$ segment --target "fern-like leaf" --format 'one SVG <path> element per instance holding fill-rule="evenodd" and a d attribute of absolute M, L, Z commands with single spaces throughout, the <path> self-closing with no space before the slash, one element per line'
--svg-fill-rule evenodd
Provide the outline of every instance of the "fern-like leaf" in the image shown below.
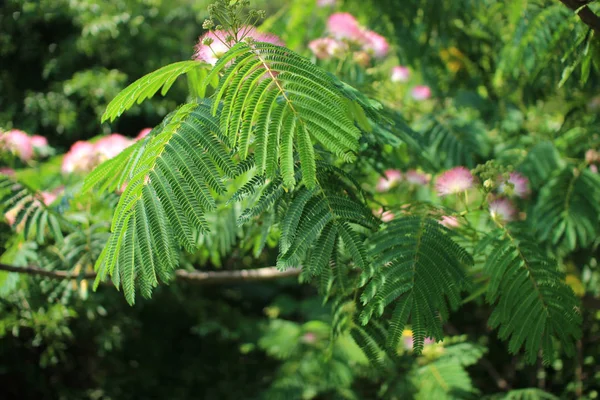
<path fill-rule="evenodd" d="M 447 229 L 433 219 L 409 216 L 392 221 L 381 231 L 372 236 L 369 241 L 376 271 L 374 276 L 364 289 L 361 299 L 365 307 L 360 316 L 361 324 L 367 324 L 374 315 L 381 316 L 388 305 L 395 303 L 390 322 L 390 327 L 387 337 L 387 347 L 397 348 L 404 328 L 410 319 L 412 326 L 415 352 L 421 352 L 426 337 L 443 338 L 442 322 L 448 315 L 448 304 L 453 310 L 460 305 L 460 291 L 468 286 L 464 266 L 473 264 L 472 258 L 465 250 L 453 241 Z"/>
<path fill-rule="evenodd" d="M 568 166 L 558 175 L 542 187 L 534 212 L 535 223 L 534 225 L 542 240 L 547 241 L 556 247 L 571 251 L 577 248 L 587 246 L 600 236 L 600 203 L 596 200 L 600 198 L 600 177 L 596 174 L 587 169 L 578 170 Z"/>
<path fill-rule="evenodd" d="M 217 120 L 211 114 L 211 103 L 207 101 L 199 104 L 193 103 L 181 107 L 169 120 L 160 133 L 153 136 L 140 150 L 129 153 L 130 160 L 135 158 L 129 183 L 121 197 L 112 222 L 112 234 L 96 265 L 98 273 L 96 284 L 110 274 L 116 286 L 122 285 L 128 302 L 133 303 L 135 298 L 135 281 L 139 282 L 142 294 L 148 297 L 159 279 L 168 280 L 171 272 L 178 264 L 177 247 L 181 245 L 190 252 L 197 247 L 198 233 L 207 230 L 204 214 L 216 207 L 214 195 L 226 191 L 222 181 L 225 176 L 232 177 L 237 171 L 226 147 L 221 141 Z M 122 164 L 129 161 L 117 158 L 113 163 Z"/>
<path fill-rule="evenodd" d="M 559 340 L 567 354 L 572 354 L 574 350 L 574 341 L 581 336 L 580 330 L 581 318 L 579 311 L 579 302 L 570 287 L 564 282 L 563 275 L 554 263 L 546 257 L 531 238 L 524 241 L 504 230 L 500 232 L 502 236 L 495 244 L 485 265 L 485 270 L 490 277 L 490 281 L 486 298 L 489 303 L 496 305 L 488 322 L 492 328 L 500 327 L 499 335 L 502 340 L 509 339 L 509 351 L 514 354 L 524 347 L 526 362 L 534 363 L 541 348 L 545 360 L 553 359 L 553 339 Z"/>
<path fill-rule="evenodd" d="M 223 109 L 220 116 L 222 131 L 228 137 L 230 147 L 238 146 L 242 160 L 247 158 L 252 150 L 258 173 L 274 178 L 280 169 L 286 188 L 295 186 L 295 153 L 299 157 L 304 184 L 309 188 L 316 187 L 316 163 L 313 142 L 316 142 L 329 151 L 349 162 L 356 158 L 360 133 L 353 120 L 345 97 L 335 85 L 330 75 L 289 49 L 261 42 L 235 44 L 220 60 L 207 78 L 208 82 L 217 74 L 225 72 L 215 93 L 214 114 L 218 104 L 223 100 Z"/>

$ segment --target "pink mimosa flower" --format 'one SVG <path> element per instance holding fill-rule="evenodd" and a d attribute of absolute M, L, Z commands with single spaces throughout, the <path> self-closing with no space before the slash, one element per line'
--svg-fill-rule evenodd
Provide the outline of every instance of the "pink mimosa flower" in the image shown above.
<path fill-rule="evenodd" d="M 46 138 L 42 136 L 38 135 L 35 135 L 31 137 L 31 143 L 34 148 L 41 148 L 46 147 L 48 146 L 48 142 Z"/>
<path fill-rule="evenodd" d="M 474 178 L 470 171 L 464 167 L 456 167 L 445 172 L 438 177 L 436 183 L 436 188 L 439 195 L 442 196 L 460 193 L 465 191 L 473 186 Z"/>
<path fill-rule="evenodd" d="M 507 222 L 515 220 L 517 216 L 517 210 L 511 201 L 507 198 L 498 198 L 489 203 L 489 208 L 490 214 L 493 219 L 502 222 Z"/>
<path fill-rule="evenodd" d="M 138 134 L 135 139 L 137 141 L 142 139 L 146 137 L 152 130 L 152 128 L 143 128 Z"/>
<path fill-rule="evenodd" d="M 409 183 L 413 185 L 418 185 L 423 186 L 428 184 L 430 180 L 430 178 L 428 175 L 413 169 L 408 171 L 404 174 L 404 179 Z"/>
<path fill-rule="evenodd" d="M 362 28 L 354 16 L 348 13 L 335 13 L 329 17 L 327 24 L 328 30 L 336 39 L 345 39 L 356 42 L 361 42 L 364 38 L 364 33 Z"/>
<path fill-rule="evenodd" d="M 513 185 L 513 193 L 518 197 L 522 198 L 526 198 L 530 194 L 529 183 L 528 178 L 524 176 L 517 172 L 511 172 L 508 181 L 510 183 Z M 500 192 L 505 193 L 506 191 L 506 187 L 505 183 L 502 183 L 499 188 Z"/>
<path fill-rule="evenodd" d="M 322 59 L 329 59 L 333 57 L 338 57 L 342 55 L 347 49 L 347 45 L 344 43 L 332 38 L 319 38 L 314 40 L 309 43 L 309 48 L 317 58 Z"/>
<path fill-rule="evenodd" d="M 390 170 L 385 170 L 385 177 L 381 177 L 377 183 L 376 190 L 380 192 L 384 192 L 388 190 L 392 187 L 399 183 L 402 179 L 402 172 L 398 170 Z"/>
<path fill-rule="evenodd" d="M 30 137 L 24 131 L 13 129 L 0 135 L 0 147 L 13 153 L 23 161 L 28 161 L 32 159 L 34 152 Z"/>
<path fill-rule="evenodd" d="M 386 39 L 386 38 L 372 31 L 367 30 L 363 32 L 363 48 L 374 55 L 377 58 L 383 58 L 388 54 L 389 50 L 389 44 Z"/>
<path fill-rule="evenodd" d="M 411 96 L 416 100 L 420 101 L 428 99 L 431 97 L 431 89 L 427 86 L 422 85 L 418 85 L 413 88 L 411 92 Z"/>
<path fill-rule="evenodd" d="M 78 140 L 64 156 L 62 164 L 62 169 L 63 173 L 84 172 L 90 171 L 96 163 L 97 158 L 95 146 L 92 143 Z"/>
<path fill-rule="evenodd" d="M 112 135 L 104 137 L 99 140 L 94 144 L 95 150 L 99 157 L 100 157 L 101 161 L 115 157 L 117 155 L 132 144 L 132 140 L 124 136 L 117 133 L 110 134 Z"/>
<path fill-rule="evenodd" d="M 391 81 L 396 83 L 399 82 L 407 82 L 409 79 L 410 75 L 410 71 L 407 67 L 401 66 L 397 66 L 392 69 L 391 80 Z"/>

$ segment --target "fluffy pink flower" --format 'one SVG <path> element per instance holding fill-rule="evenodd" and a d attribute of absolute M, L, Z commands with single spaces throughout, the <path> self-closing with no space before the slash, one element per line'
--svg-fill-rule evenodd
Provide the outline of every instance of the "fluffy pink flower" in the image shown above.
<path fill-rule="evenodd" d="M 417 185 L 422 186 L 429 184 L 430 178 L 428 175 L 413 169 L 408 171 L 404 174 L 404 179 L 409 183 L 413 185 Z"/>
<path fill-rule="evenodd" d="M 397 66 L 392 69 L 391 80 L 393 82 L 407 82 L 409 79 L 410 75 L 410 71 L 407 67 L 401 66 Z"/>
<path fill-rule="evenodd" d="M 96 150 L 94 145 L 89 142 L 79 141 L 72 145 L 71 149 L 65 155 L 62 162 L 62 168 L 63 173 L 84 172 L 90 171 L 96 163 Z"/>
<path fill-rule="evenodd" d="M 317 58 L 322 59 L 329 59 L 335 56 L 336 57 L 341 56 L 347 49 L 347 45 L 333 38 L 319 38 L 314 40 L 309 43 L 309 48 Z"/>
<path fill-rule="evenodd" d="M 377 58 L 383 58 L 388 54 L 389 50 L 389 44 L 386 39 L 382 36 L 372 31 L 367 30 L 363 32 L 363 39 L 362 37 L 363 44 L 363 48 L 374 55 Z"/>
<path fill-rule="evenodd" d="M 117 155 L 132 144 L 132 141 L 128 138 L 124 136 L 117 133 L 115 133 L 108 136 L 104 137 L 97 141 L 94 145 L 95 151 L 102 161 L 108 159 L 115 157 Z"/>
<path fill-rule="evenodd" d="M 470 171 L 464 167 L 456 167 L 445 172 L 438 177 L 436 183 L 436 189 L 439 195 L 442 196 L 460 193 L 465 191 L 473 186 L 474 178 Z"/>
<path fill-rule="evenodd" d="M 591 164 L 589 168 L 592 173 L 598 173 L 598 168 L 594 163 L 592 166 Z"/>
<path fill-rule="evenodd" d="M 459 219 L 453 216 L 442 216 L 441 221 L 440 219 L 439 223 L 447 228 L 451 229 L 459 227 L 460 225 Z"/>
<path fill-rule="evenodd" d="M 35 135 L 30 138 L 31 143 L 34 148 L 41 148 L 46 147 L 48 146 L 48 142 L 46 138 L 42 136 L 38 135 Z"/>
<path fill-rule="evenodd" d="M 145 138 L 152 130 L 152 128 L 143 128 L 138 134 L 135 139 L 136 141 Z"/>
<path fill-rule="evenodd" d="M 375 189 L 379 192 L 383 192 L 387 191 L 394 186 L 399 183 L 402 179 L 402 172 L 398 170 L 390 170 L 392 169 L 384 171 L 385 177 L 380 177 Z"/>
<path fill-rule="evenodd" d="M 524 176 L 517 172 L 511 172 L 508 181 L 510 183 L 513 185 L 513 193 L 518 197 L 522 198 L 526 198 L 530 194 L 529 183 L 528 178 Z M 503 182 L 499 188 L 500 192 L 505 193 L 506 191 L 506 186 Z"/>
<path fill-rule="evenodd" d="M 364 41 L 364 31 L 354 16 L 348 13 L 335 13 L 330 16 L 327 22 L 328 31 L 337 39 L 346 39 L 351 41 L 360 42 Z"/>
<path fill-rule="evenodd" d="M 4 133 L 0 134 L 0 147 L 13 153 L 17 156 L 23 161 L 28 161 L 32 159 L 33 155 L 33 146 L 31 142 L 31 138 L 23 131 L 14 129 Z"/>
<path fill-rule="evenodd" d="M 414 99 L 419 101 L 424 100 L 425 100 L 431 97 L 431 90 L 428 86 L 420 85 L 419 85 L 414 87 L 411 91 L 411 95 Z"/>
<path fill-rule="evenodd" d="M 201 36 L 195 48 L 194 59 L 215 65 L 220 57 L 221 58 L 236 42 L 227 40 L 229 33 L 222 30 L 210 31 Z M 275 35 L 258 32 L 255 27 L 246 26 L 241 29 L 240 33 L 243 37 L 242 40 L 247 37 L 250 37 L 256 41 L 262 42 L 266 42 L 281 46 L 285 46 L 282 40 Z M 205 44 L 206 40 L 213 41 L 209 44 Z"/>
<path fill-rule="evenodd" d="M 489 203 L 489 211 L 492 219 L 497 220 L 503 222 L 507 222 L 512 221 L 516 218 L 517 214 L 517 210 L 511 201 L 507 198 L 498 198 Z"/>

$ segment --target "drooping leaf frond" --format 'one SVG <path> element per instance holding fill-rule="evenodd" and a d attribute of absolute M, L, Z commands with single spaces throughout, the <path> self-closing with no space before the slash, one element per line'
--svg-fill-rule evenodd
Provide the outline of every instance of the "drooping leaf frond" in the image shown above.
<path fill-rule="evenodd" d="M 555 263 L 547 258 L 531 239 L 523 240 L 505 231 L 500 232 L 501 238 L 496 241 L 485 265 L 485 270 L 490 278 L 486 300 L 495 307 L 488 323 L 493 328 L 499 328 L 499 337 L 504 340 L 509 339 L 509 351 L 514 354 L 524 347 L 526 361 L 532 363 L 537 359 L 538 353 L 542 349 L 545 361 L 553 359 L 553 339 L 559 340 L 567 354 L 572 354 L 574 350 L 574 340 L 580 336 L 581 317 L 579 313 L 579 302 L 572 290 L 564 281 L 564 276 L 558 269 Z"/>
<path fill-rule="evenodd" d="M 206 80 L 211 80 L 216 73 L 225 72 L 216 91 L 213 113 L 218 105 L 223 100 L 223 109 L 220 115 L 222 131 L 228 138 L 230 147 L 238 146 L 241 159 L 246 159 L 252 151 L 258 173 L 272 179 L 280 168 L 285 187 L 293 187 L 295 183 L 295 153 L 299 158 L 304 182 L 309 189 L 316 186 L 316 165 L 313 141 L 332 153 L 349 162 L 353 161 L 356 157 L 360 132 L 356 127 L 344 96 L 336 87 L 329 75 L 306 59 L 285 48 L 266 43 L 256 42 L 251 44 L 239 43 L 232 47 L 218 62 Z"/>
<path fill-rule="evenodd" d="M 572 167 L 566 167 L 560 174 L 543 186 L 534 210 L 535 227 L 541 238 L 556 247 L 570 251 L 578 247 L 586 247 L 600 236 L 600 204 L 598 200 L 600 196 L 600 177 L 586 168 L 580 170 Z"/>
<path fill-rule="evenodd" d="M 281 225 L 282 236 L 280 246 L 280 254 L 278 258 L 278 266 L 282 268 L 303 265 L 307 276 L 320 276 L 325 273 L 329 273 L 330 263 L 340 251 L 349 256 L 351 267 L 356 268 L 368 275 L 370 267 L 363 241 L 363 236 L 356 227 L 369 231 L 377 228 L 378 222 L 371 213 L 359 200 L 330 189 L 309 189 L 303 186 L 293 196 Z M 341 269 L 343 265 L 336 265 L 336 269 Z"/>
<path fill-rule="evenodd" d="M 471 256 L 450 237 L 448 230 L 435 220 L 423 217 L 410 216 L 395 220 L 386 225 L 384 229 L 372 236 L 369 241 L 376 271 L 374 276 L 364 289 L 361 299 L 365 307 L 360 316 L 361 323 L 365 324 L 374 316 L 381 316 L 390 304 L 394 303 L 394 310 L 391 316 L 390 327 L 387 337 L 387 346 L 391 348 L 397 347 L 404 329 L 409 320 L 412 326 L 415 352 L 421 352 L 426 337 L 443 338 L 442 322 L 448 315 L 448 305 L 452 310 L 460 305 L 460 291 L 468 286 L 464 267 L 473 263 Z"/>
<path fill-rule="evenodd" d="M 212 116 L 210 101 L 198 104 L 192 103 L 179 109 L 169 120 L 160 133 L 153 136 L 138 151 L 129 153 L 131 159 L 135 158 L 130 180 L 116 208 L 111 230 L 112 234 L 107 245 L 97 263 L 98 276 L 96 284 L 110 274 L 116 286 L 122 283 L 127 300 L 133 304 L 135 295 L 134 282 L 138 280 L 143 296 L 149 296 L 158 279 L 167 280 L 171 271 L 178 265 L 177 249 L 179 244 L 189 251 L 197 247 L 197 233 L 207 230 L 204 213 L 216 207 L 214 195 L 226 191 L 222 181 L 225 176 L 234 176 L 237 171 L 226 147 L 220 140 L 218 121 Z M 124 159 L 117 159 L 114 163 L 125 163 Z"/>
<path fill-rule="evenodd" d="M 6 176 L 0 174 L 0 208 L 3 214 L 13 215 L 14 220 L 12 224 L 13 229 L 22 230 L 23 234 L 26 239 L 33 238 L 39 243 L 45 242 L 47 233 L 56 240 L 60 242 L 63 238 L 62 227 L 66 227 L 71 224 L 63 218 L 58 211 L 48 205 L 44 204 L 44 199 L 41 194 L 30 188 L 26 185 L 18 182 Z"/>
<path fill-rule="evenodd" d="M 124 112 L 129 109 L 135 104 L 139 104 L 148 98 L 152 97 L 161 89 L 161 95 L 165 95 L 179 76 L 195 69 L 207 66 L 199 61 L 191 60 L 188 61 L 182 61 L 167 65 L 142 77 L 134 82 L 122 91 L 111 101 L 102 117 L 102 122 L 108 120 L 113 121 Z"/>

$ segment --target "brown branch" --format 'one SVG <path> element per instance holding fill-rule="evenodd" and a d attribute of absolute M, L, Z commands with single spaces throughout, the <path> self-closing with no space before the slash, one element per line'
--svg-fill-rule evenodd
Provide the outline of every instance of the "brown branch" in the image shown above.
<path fill-rule="evenodd" d="M 591 1 L 587 0 L 560 0 L 563 4 L 575 12 L 582 21 L 598 34 L 600 34 L 600 17 L 593 12 L 587 5 Z"/>
<path fill-rule="evenodd" d="M 242 270 L 228 271 L 197 271 L 175 270 L 176 280 L 189 281 L 200 284 L 217 284 L 241 282 L 265 281 L 297 276 L 300 274 L 301 268 L 292 268 L 282 271 L 274 267 L 265 267 L 265 268 Z M 92 272 L 81 274 L 75 274 L 65 271 L 52 271 L 33 266 L 21 267 L 3 264 L 0 264 L 0 271 L 5 271 L 25 274 L 42 276 L 53 279 L 95 279 L 96 274 Z"/>

